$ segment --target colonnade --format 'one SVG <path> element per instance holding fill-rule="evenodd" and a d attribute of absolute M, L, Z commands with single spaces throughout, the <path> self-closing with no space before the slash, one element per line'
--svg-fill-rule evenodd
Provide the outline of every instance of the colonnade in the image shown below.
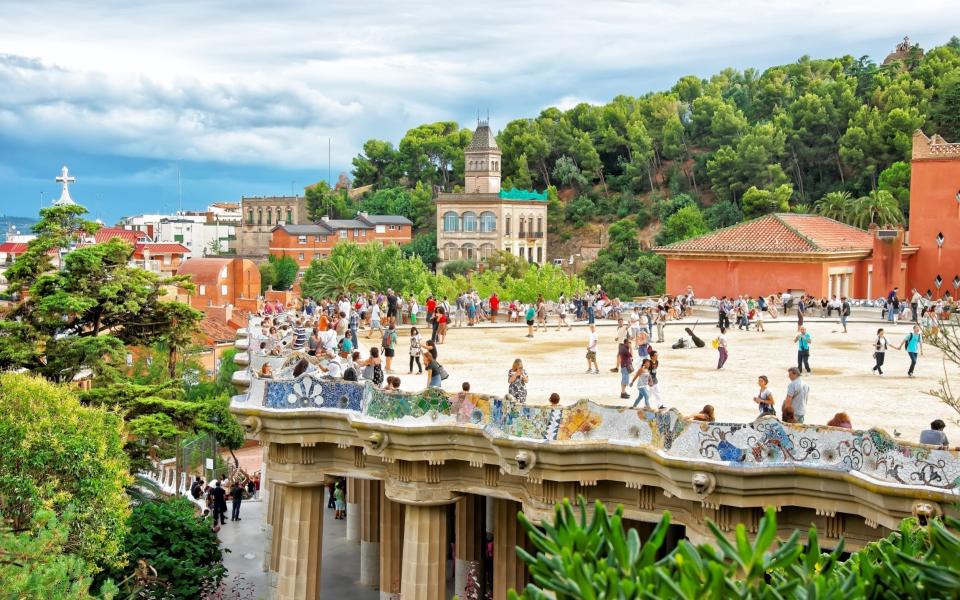
<path fill-rule="evenodd" d="M 493 600 L 505 600 L 509 589 L 521 590 L 527 583 L 526 567 L 516 554 L 516 546 L 529 547 L 526 534 L 516 517 L 522 505 L 512 500 L 465 494 L 444 501 L 404 502 L 389 498 L 383 481 L 347 478 L 347 504 L 346 539 L 359 543 L 358 583 L 380 590 L 380 600 L 446 600 L 455 594 L 461 598 L 482 598 L 490 585 Z M 320 599 L 323 545 L 323 519 L 327 504 L 324 484 L 304 485 L 270 482 L 267 503 L 267 555 L 264 566 L 269 571 L 273 597 L 279 600 Z M 491 537 L 493 546 L 493 561 L 484 561 L 485 547 Z M 447 590 L 448 575 L 453 575 L 454 590 Z M 492 574 L 484 571 L 492 566 Z"/>

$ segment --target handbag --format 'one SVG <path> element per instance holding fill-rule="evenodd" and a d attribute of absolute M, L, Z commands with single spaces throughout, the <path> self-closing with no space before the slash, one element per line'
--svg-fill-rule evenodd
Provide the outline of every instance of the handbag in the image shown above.
<path fill-rule="evenodd" d="M 438 365 L 438 372 L 442 381 L 448 379 L 449 375 L 449 374 L 446 370 L 442 365 Z"/>

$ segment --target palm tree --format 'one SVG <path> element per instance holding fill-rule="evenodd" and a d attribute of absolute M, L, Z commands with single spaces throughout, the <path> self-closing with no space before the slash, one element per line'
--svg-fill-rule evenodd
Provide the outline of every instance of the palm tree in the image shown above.
<path fill-rule="evenodd" d="M 844 222 L 848 222 L 854 202 L 851 195 L 845 191 L 834 191 L 826 194 L 820 200 L 816 202 L 816 212 L 822 216 Z"/>
<path fill-rule="evenodd" d="M 888 190 L 875 190 L 857 200 L 854 205 L 849 223 L 862 229 L 867 229 L 871 224 L 884 225 L 900 224 L 904 222 L 904 216 L 896 199 Z"/>
<path fill-rule="evenodd" d="M 356 290 L 363 289 L 369 286 L 367 278 L 362 275 L 360 265 L 354 256 L 342 255 L 333 255 L 329 259 L 313 262 L 304 275 L 301 286 L 304 295 L 318 297 L 335 297 L 352 294 Z"/>

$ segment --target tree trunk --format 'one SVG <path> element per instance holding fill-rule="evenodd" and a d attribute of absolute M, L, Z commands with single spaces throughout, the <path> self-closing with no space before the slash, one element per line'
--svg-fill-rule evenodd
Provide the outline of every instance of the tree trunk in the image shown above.
<path fill-rule="evenodd" d="M 603 171 L 602 167 L 597 171 L 600 180 L 604 189 L 604 193 L 607 197 L 609 194 L 608 190 L 603 173 Z"/>
<path fill-rule="evenodd" d="M 176 365 L 178 357 L 178 352 L 176 347 L 174 344 L 170 344 L 168 355 L 168 374 L 171 379 L 174 379 L 176 376 Z"/>
<path fill-rule="evenodd" d="M 836 163 L 838 168 L 838 172 L 840 176 L 841 184 L 845 184 L 845 180 L 843 170 L 842 164 L 840 160 L 840 157 L 838 152 L 835 153 Z"/>
<path fill-rule="evenodd" d="M 650 185 L 651 192 L 655 191 L 656 188 L 654 183 L 650 161 L 649 159 L 646 163 L 646 169 L 648 176 L 648 178 Z"/>

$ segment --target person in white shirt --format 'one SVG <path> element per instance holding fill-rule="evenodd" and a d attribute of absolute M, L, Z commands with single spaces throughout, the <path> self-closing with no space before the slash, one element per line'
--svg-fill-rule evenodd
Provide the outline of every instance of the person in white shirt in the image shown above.
<path fill-rule="evenodd" d="M 588 343 L 586 357 L 588 367 L 586 371 L 587 374 L 599 374 L 599 369 L 596 358 L 599 337 L 596 331 L 596 324 L 590 324 L 590 333 L 588 337 Z"/>
<path fill-rule="evenodd" d="M 343 313 L 348 318 L 349 318 L 352 308 L 351 304 L 348 298 L 344 296 L 341 299 L 338 305 L 338 311 Z"/>

